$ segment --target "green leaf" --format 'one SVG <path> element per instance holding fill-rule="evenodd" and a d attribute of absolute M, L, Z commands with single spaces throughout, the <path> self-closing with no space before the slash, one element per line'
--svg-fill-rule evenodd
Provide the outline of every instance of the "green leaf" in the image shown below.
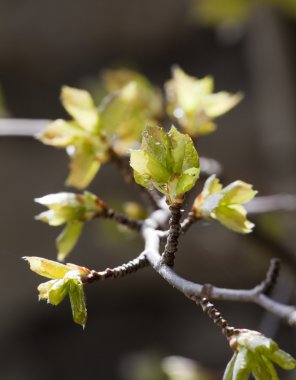
<path fill-rule="evenodd" d="M 92 132 L 96 131 L 98 125 L 99 119 L 99 115 L 91 96 L 87 91 L 75 88 L 64 86 L 63 88 L 62 86 L 61 99 L 64 107 L 67 111 L 77 122 L 81 126 L 86 130 Z"/>
<path fill-rule="evenodd" d="M 145 107 L 146 111 L 153 119 L 161 117 L 163 113 L 163 101 L 161 93 L 159 89 L 154 87 L 146 77 L 140 73 L 136 71 L 128 69 L 107 70 L 104 70 L 102 76 L 103 82 L 105 87 L 109 93 L 113 93 L 123 89 L 123 88 L 131 83 L 135 83 L 140 91 L 140 95 L 141 99 L 145 102 Z"/>
<path fill-rule="evenodd" d="M 249 184 L 239 180 L 230 184 L 224 188 L 221 192 L 224 195 L 222 203 L 227 204 L 238 204 L 245 203 L 251 200 L 258 193 L 252 189 L 252 185 Z"/>
<path fill-rule="evenodd" d="M 196 197 L 192 208 L 195 216 L 199 218 L 202 217 L 217 220 L 228 228 L 236 232 L 243 233 L 250 233 L 255 225 L 247 219 L 247 214 L 246 210 L 241 204 L 247 202 L 250 200 L 258 193 L 252 189 L 252 185 L 246 183 L 242 181 L 236 181 L 223 188 L 218 179 L 213 175 L 208 178 L 201 193 Z"/>
<path fill-rule="evenodd" d="M 296 361 L 290 355 L 279 349 L 277 343 L 256 331 L 247 330 L 243 329 L 239 334 L 232 337 L 230 343 L 231 347 L 237 351 L 237 358 L 233 370 L 233 377 L 229 377 L 230 380 L 235 380 L 248 379 L 245 374 L 248 373 L 252 373 L 256 380 L 279 380 L 277 373 L 272 362 L 273 361 L 278 364 L 284 369 L 291 370 L 296 368 Z M 241 367 L 245 370 L 240 370 Z"/>
<path fill-rule="evenodd" d="M 88 221 L 104 212 L 106 207 L 102 201 L 95 195 L 89 192 L 84 192 L 84 195 L 66 192 L 59 192 L 61 193 L 51 194 L 35 199 L 35 202 L 48 207 L 50 209 L 36 216 L 36 219 L 49 224 L 49 225 L 56 226 L 63 224 L 70 221 Z"/>
<path fill-rule="evenodd" d="M 96 152 L 93 145 L 85 142 L 74 148 L 70 155 L 71 159 L 70 168 L 70 173 L 65 183 L 69 186 L 73 186 L 80 189 L 87 187 L 94 178 L 100 168 L 101 164 L 100 160 L 96 156 Z"/>
<path fill-rule="evenodd" d="M 199 175 L 199 158 L 192 141 L 190 137 L 179 132 L 173 127 L 168 134 L 161 127 L 147 127 L 143 133 L 142 145 L 140 150 L 131 150 L 130 164 L 134 171 L 134 177 L 136 182 L 141 185 L 148 188 L 154 188 L 166 195 L 168 204 L 179 203 L 183 200 L 183 195 L 193 187 Z"/>
<path fill-rule="evenodd" d="M 58 251 L 58 260 L 62 262 L 74 247 L 81 233 L 84 222 L 91 220 L 105 212 L 106 208 L 105 204 L 96 196 L 89 192 L 85 192 L 82 194 L 77 194 L 65 192 L 54 194 L 50 194 L 40 198 L 35 199 L 35 201 L 49 208 L 49 210 L 37 215 L 36 219 L 47 223 L 53 226 L 58 226 L 67 222 L 67 225 L 57 238 L 56 243 Z"/>
<path fill-rule="evenodd" d="M 243 97 L 241 93 L 235 94 L 230 94 L 226 92 L 222 91 L 224 92 L 220 92 L 213 94 L 208 95 L 204 100 L 204 107 L 206 115 L 211 118 L 215 118 L 222 115 L 227 112 L 233 108 L 241 101 Z"/>
<path fill-rule="evenodd" d="M 191 190 L 199 176 L 199 169 L 195 167 L 193 167 L 184 171 L 179 178 L 176 188 L 176 195 L 184 194 L 190 190 Z"/>
<path fill-rule="evenodd" d="M 280 349 L 278 349 L 271 354 L 270 359 L 279 366 L 283 369 L 288 370 L 292 370 L 296 368 L 296 360 L 288 353 Z"/>
<path fill-rule="evenodd" d="M 238 353 L 233 367 L 233 380 L 248 380 L 249 378 L 250 373 L 249 362 L 250 360 L 248 355 L 248 351 L 246 348 L 242 348 Z"/>
<path fill-rule="evenodd" d="M 64 148 L 74 144 L 85 136 L 85 132 L 76 122 L 70 121 L 66 121 L 62 119 L 58 119 L 50 123 L 43 132 L 38 135 L 37 134 L 37 138 L 41 140 L 44 144 Z"/>
<path fill-rule="evenodd" d="M 76 244 L 82 231 L 82 230 L 84 223 L 75 220 L 75 221 L 68 222 L 66 226 L 56 240 L 56 243 L 58 251 L 58 260 L 60 261 L 64 261 L 65 259 L 72 250 Z"/>
<path fill-rule="evenodd" d="M 37 257 L 25 257 L 23 258 L 29 262 L 31 270 L 44 277 L 51 278 L 52 280 L 42 283 L 38 287 L 39 295 L 39 299 L 47 300 L 47 302 L 52 304 L 57 305 L 69 294 L 73 317 L 74 322 L 78 323 L 84 327 L 87 319 L 87 315 L 83 285 L 81 278 L 90 273 L 89 269 L 72 264 L 65 265 L 52 261 Z"/>
<path fill-rule="evenodd" d="M 279 380 L 276 372 L 272 364 L 269 362 L 265 360 L 264 356 L 260 355 L 259 353 L 255 354 L 254 354 L 250 352 L 249 353 L 252 357 L 251 365 L 251 369 L 252 373 L 255 378 L 255 380 Z M 273 367 L 270 367 L 270 363 L 271 365 Z"/>
<path fill-rule="evenodd" d="M 57 280 L 51 280 L 44 283 L 39 284 L 38 288 L 37 288 L 39 292 L 39 300 L 48 300 L 49 291 L 50 291 L 54 284 L 56 284 Z"/>
<path fill-rule="evenodd" d="M 82 281 L 78 279 L 74 277 L 74 278 L 69 281 L 69 296 L 72 310 L 73 318 L 74 322 L 81 325 L 84 329 L 86 323 L 87 317 L 87 312 L 83 287 Z"/>
<path fill-rule="evenodd" d="M 72 269 L 67 266 L 63 264 L 53 261 L 38 257 L 22 257 L 27 261 L 28 261 L 30 265 L 30 269 L 41 276 L 53 279 L 61 279 Z"/>
<path fill-rule="evenodd" d="M 246 215 L 246 210 L 240 205 L 230 205 L 226 206 L 220 205 L 222 206 L 217 207 L 215 211 L 213 216 L 226 227 L 236 232 L 243 233 L 250 233 L 254 227 L 254 224 L 247 220 Z"/>
<path fill-rule="evenodd" d="M 178 67 L 174 67 L 172 73 L 173 78 L 165 84 L 167 103 L 167 111 L 170 117 L 176 119 L 182 128 L 191 136 L 196 136 L 211 133 L 216 129 L 213 119 L 225 113 L 235 106 L 241 99 L 241 94 L 232 95 L 225 92 L 213 93 L 213 80 L 210 76 L 202 79 L 198 79 L 188 75 Z"/>
<path fill-rule="evenodd" d="M 232 357 L 230 361 L 228 363 L 224 372 L 223 379 L 221 380 L 233 380 L 233 370 L 237 356 L 237 352 L 235 352 Z"/>
<path fill-rule="evenodd" d="M 273 363 L 264 356 L 262 356 L 262 359 L 266 365 L 267 368 L 269 372 L 270 380 L 279 380 L 279 378 L 275 369 Z"/>
<path fill-rule="evenodd" d="M 67 296 L 68 292 L 68 285 L 67 280 L 66 282 L 64 278 L 59 280 L 55 280 L 55 282 L 48 291 L 48 302 L 55 306 L 62 302 L 65 297 Z M 39 284 L 38 290 L 40 291 L 40 286 Z"/>

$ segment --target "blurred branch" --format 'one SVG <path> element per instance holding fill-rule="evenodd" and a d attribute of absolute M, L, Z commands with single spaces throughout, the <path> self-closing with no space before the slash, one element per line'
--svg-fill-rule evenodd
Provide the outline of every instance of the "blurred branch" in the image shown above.
<path fill-rule="evenodd" d="M 4 118 L 0 118 L 0 137 L 32 137 L 40 132 L 49 124 L 50 120 L 42 119 L 24 119 Z"/>
<path fill-rule="evenodd" d="M 253 199 L 245 206 L 249 214 L 255 214 L 271 212 L 278 211 L 296 211 L 296 195 L 292 194 L 278 194 L 274 195 L 257 197 Z"/>

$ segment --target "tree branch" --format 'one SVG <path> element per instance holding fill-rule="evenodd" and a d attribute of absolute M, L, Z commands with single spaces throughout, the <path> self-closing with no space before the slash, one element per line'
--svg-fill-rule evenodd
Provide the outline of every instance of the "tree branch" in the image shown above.
<path fill-rule="evenodd" d="M 121 265 L 114 268 L 107 268 L 103 271 L 99 271 L 91 270 L 89 274 L 82 278 L 82 282 L 85 284 L 88 284 L 98 280 L 101 281 L 105 280 L 109 278 L 115 279 L 121 277 L 123 277 L 129 274 L 134 273 L 138 270 L 143 268 L 149 265 L 149 263 L 145 255 L 142 252 L 138 257 L 126 263 Z"/>
<path fill-rule="evenodd" d="M 190 211 L 187 216 L 183 221 L 181 224 L 181 229 L 180 233 L 182 234 L 186 233 L 191 226 L 198 220 L 200 219 L 196 217 L 192 211 Z"/>
<path fill-rule="evenodd" d="M 139 232 L 141 230 L 143 223 L 143 221 L 130 218 L 124 215 L 117 213 L 115 210 L 108 208 L 102 216 L 109 219 L 116 221 L 118 223 L 131 229 Z"/>
<path fill-rule="evenodd" d="M 280 260 L 276 258 L 272 258 L 270 262 L 270 265 L 265 278 L 257 287 L 258 294 L 259 293 L 269 295 L 272 291 L 276 284 L 280 271 Z"/>
<path fill-rule="evenodd" d="M 150 264 L 160 276 L 164 278 L 171 286 L 177 289 L 190 299 L 193 297 L 202 298 L 203 294 L 204 288 L 201 284 L 195 283 L 187 280 L 178 275 L 173 269 L 164 263 L 159 252 L 160 235 L 152 226 L 159 223 L 159 219 L 164 219 L 168 211 L 159 209 L 157 214 L 153 213 L 150 218 L 143 223 L 142 234 L 145 241 L 145 248 L 144 253 Z M 288 324 L 296 326 L 296 308 L 293 306 L 288 306 L 273 300 L 266 295 L 259 292 L 258 286 L 248 290 L 238 289 L 230 289 L 211 286 L 209 289 L 207 298 L 225 301 L 245 302 L 254 303 L 276 315 L 287 322 Z"/>
<path fill-rule="evenodd" d="M 249 214 L 257 214 L 270 212 L 281 211 L 296 211 L 296 195 L 288 194 L 275 194 L 277 195 L 262 196 L 256 197 L 246 204 L 246 208 Z"/>
<path fill-rule="evenodd" d="M 174 265 L 175 255 L 177 251 L 178 247 L 178 240 L 181 230 L 180 220 L 182 215 L 181 210 L 181 204 L 176 204 L 169 207 L 171 215 L 169 222 L 169 232 L 167 240 L 164 251 L 162 257 L 163 263 L 167 265 L 172 267 Z"/>

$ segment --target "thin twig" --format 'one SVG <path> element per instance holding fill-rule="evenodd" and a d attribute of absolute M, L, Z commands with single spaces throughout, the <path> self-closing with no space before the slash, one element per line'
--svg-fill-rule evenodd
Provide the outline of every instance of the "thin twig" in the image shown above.
<path fill-rule="evenodd" d="M 190 297 L 196 304 L 200 305 L 202 309 L 209 317 L 214 323 L 217 327 L 219 327 L 223 335 L 228 339 L 239 332 L 239 330 L 229 325 L 228 323 L 214 305 L 205 297 L 200 298 L 195 296 Z"/>
<path fill-rule="evenodd" d="M 188 231 L 189 228 L 198 220 L 199 220 L 194 214 L 191 210 L 181 224 L 181 234 L 183 234 Z"/>
<path fill-rule="evenodd" d="M 102 216 L 106 218 L 111 219 L 122 225 L 139 232 L 141 230 L 143 223 L 143 221 L 130 218 L 117 212 L 112 209 L 108 208 Z"/>
<path fill-rule="evenodd" d="M 110 278 L 114 279 L 125 276 L 129 274 L 134 273 L 140 269 L 145 267 L 149 265 L 148 261 L 144 254 L 140 254 L 138 257 L 126 263 L 121 265 L 114 268 L 108 268 L 103 271 L 99 271 L 92 270 L 89 274 L 82 278 L 82 282 L 86 285 L 95 281 L 102 281 Z"/>
<path fill-rule="evenodd" d="M 276 258 L 274 258 L 270 260 L 270 265 L 265 278 L 257 287 L 258 293 L 269 295 L 272 291 L 277 282 L 280 271 L 280 260 Z"/>

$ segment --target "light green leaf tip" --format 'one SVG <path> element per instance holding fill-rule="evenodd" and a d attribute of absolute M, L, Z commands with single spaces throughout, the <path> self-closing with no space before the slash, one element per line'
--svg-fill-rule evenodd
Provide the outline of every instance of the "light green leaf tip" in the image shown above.
<path fill-rule="evenodd" d="M 146 128 L 143 133 L 142 145 L 140 150 L 131 150 L 130 164 L 134 171 L 134 177 L 136 182 L 142 186 L 156 189 L 165 195 L 169 204 L 179 203 L 183 202 L 184 194 L 193 187 L 199 175 L 199 157 L 192 141 L 190 137 L 177 131 L 174 126 L 167 134 L 161 127 L 154 126 Z"/>
<path fill-rule="evenodd" d="M 223 188 L 218 179 L 213 175 L 208 178 L 201 193 L 196 198 L 193 205 L 193 211 L 196 217 L 217 220 L 226 227 L 236 232 L 243 233 L 250 233 L 255 225 L 247 219 L 247 213 L 242 204 L 243 204 L 251 200 L 258 192 L 252 189 L 252 185 L 246 183 L 238 180 Z"/>

